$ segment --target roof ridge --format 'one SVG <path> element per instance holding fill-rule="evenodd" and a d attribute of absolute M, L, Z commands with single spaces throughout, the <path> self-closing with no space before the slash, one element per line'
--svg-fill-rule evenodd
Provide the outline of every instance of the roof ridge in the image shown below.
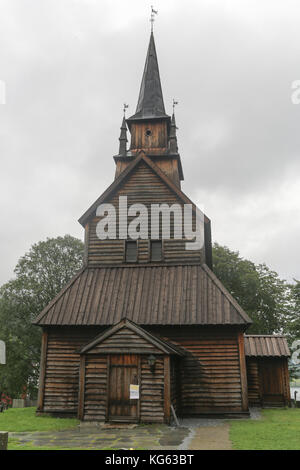
<path fill-rule="evenodd" d="M 245 335 L 247 334 L 243 335 L 246 337 L 282 337 L 286 338 L 286 335 L 282 334 L 252 334 L 254 335 L 249 334 Z"/>

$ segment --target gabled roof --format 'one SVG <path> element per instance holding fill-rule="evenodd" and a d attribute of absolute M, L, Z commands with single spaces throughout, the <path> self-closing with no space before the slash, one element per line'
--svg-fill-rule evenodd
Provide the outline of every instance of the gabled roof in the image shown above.
<path fill-rule="evenodd" d="M 73 279 L 40 314 L 35 320 L 35 324 L 47 326 L 66 325 L 73 326 L 113 325 L 119 322 L 124 317 L 140 325 L 237 325 L 245 327 L 253 322 L 252 321 L 212 272 L 205 264 L 157 265 L 127 265 L 93 268 L 86 268 Z"/>
<path fill-rule="evenodd" d="M 128 119 L 130 126 L 130 121 L 134 120 L 145 119 L 170 118 L 165 112 L 162 90 L 157 57 L 155 43 L 153 33 L 151 32 L 147 55 L 142 79 L 138 101 L 136 111 L 136 113 Z"/>
<path fill-rule="evenodd" d="M 87 353 L 101 345 L 104 342 L 110 337 L 117 334 L 120 330 L 127 329 L 131 331 L 136 335 L 152 345 L 159 352 L 165 354 L 173 354 L 182 356 L 184 353 L 182 349 L 171 343 L 161 339 L 154 335 L 148 332 L 133 322 L 125 318 L 120 321 L 120 322 L 113 326 L 109 328 L 91 341 L 86 345 L 80 349 L 79 353 L 83 354 Z M 131 344 L 127 343 L 129 352 Z M 103 350 L 106 348 L 104 346 Z"/>
<path fill-rule="evenodd" d="M 249 357 L 290 357 L 290 352 L 286 338 L 282 335 L 245 335 L 245 355 Z"/>
<path fill-rule="evenodd" d="M 107 201 L 107 199 L 115 193 L 128 178 L 135 168 L 139 165 L 141 161 L 145 162 L 169 188 L 172 191 L 181 199 L 183 203 L 195 205 L 180 189 L 153 161 L 148 157 L 142 149 L 138 155 L 125 169 L 119 176 L 102 194 L 90 207 L 78 220 L 83 227 L 89 219 L 89 218 L 93 216 L 98 206 L 103 203 Z M 210 221 L 205 214 L 205 222 Z"/>

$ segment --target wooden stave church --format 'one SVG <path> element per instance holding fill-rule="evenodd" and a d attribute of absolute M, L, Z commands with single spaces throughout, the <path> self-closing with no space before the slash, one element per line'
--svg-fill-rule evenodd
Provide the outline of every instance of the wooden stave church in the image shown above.
<path fill-rule="evenodd" d="M 195 416 L 240 417 L 249 415 L 249 405 L 287 406 L 290 400 L 287 361 L 290 354 L 285 338 L 281 336 L 250 336 L 244 334 L 252 321 L 212 272 L 211 220 L 204 214 L 204 245 L 202 249 L 189 251 L 185 249 L 186 238 L 161 240 L 158 258 L 151 240 L 137 240 L 135 258 L 127 259 L 128 242 L 124 240 L 99 240 L 96 234 L 96 226 L 100 219 L 95 213 L 100 203 L 113 203 L 118 216 L 118 197 L 127 195 L 128 205 L 142 202 L 148 209 L 151 204 L 194 204 L 181 190 L 183 172 L 177 144 L 175 116 L 170 117 L 165 112 L 154 38 L 151 33 L 136 113 L 128 119 L 123 118 L 120 137 L 119 154 L 114 157 L 116 167 L 115 180 L 79 220 L 85 230 L 85 245 L 84 266 L 59 294 L 48 304 L 33 323 L 43 328 L 38 403 L 38 414 L 49 413 L 59 416 L 75 416 L 84 421 L 170 422 L 173 408 L 178 416 Z M 139 385 L 139 399 L 130 399 L 130 385 Z M 131 135 L 131 145 L 127 150 L 127 128 Z M 270 381 L 270 373 L 277 379 Z M 195 210 L 192 221 L 195 227 Z"/>

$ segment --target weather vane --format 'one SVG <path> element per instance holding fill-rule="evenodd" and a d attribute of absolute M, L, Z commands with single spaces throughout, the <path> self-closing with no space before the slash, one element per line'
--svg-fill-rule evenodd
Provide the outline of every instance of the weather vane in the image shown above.
<path fill-rule="evenodd" d="M 178 104 L 178 100 L 177 102 L 174 98 L 173 101 L 173 114 L 174 112 L 176 104 L 177 106 Z"/>
<path fill-rule="evenodd" d="M 158 10 L 154 10 L 153 6 L 151 4 L 151 16 L 150 20 L 151 24 L 151 32 L 153 32 L 153 24 L 155 20 L 155 15 L 159 14 L 158 13 Z"/>
<path fill-rule="evenodd" d="M 128 104 L 124 103 L 123 110 L 124 115 L 125 117 L 126 109 L 130 106 Z"/>

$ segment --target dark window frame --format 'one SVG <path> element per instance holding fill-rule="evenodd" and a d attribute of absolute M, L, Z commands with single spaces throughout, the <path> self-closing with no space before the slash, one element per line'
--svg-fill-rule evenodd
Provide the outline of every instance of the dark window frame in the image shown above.
<path fill-rule="evenodd" d="M 138 241 L 136 240 L 125 240 L 124 249 L 124 262 L 129 263 L 137 263 L 138 259 Z M 135 245 L 136 249 L 135 255 L 136 254 L 134 261 L 133 259 L 127 259 L 128 250 L 128 246 L 131 244 L 131 245 Z"/>
<path fill-rule="evenodd" d="M 163 240 L 150 240 L 150 257 L 150 262 L 160 262 L 164 260 Z M 160 244 L 160 258 L 158 259 L 153 259 L 153 250 L 152 246 L 155 244 Z"/>

